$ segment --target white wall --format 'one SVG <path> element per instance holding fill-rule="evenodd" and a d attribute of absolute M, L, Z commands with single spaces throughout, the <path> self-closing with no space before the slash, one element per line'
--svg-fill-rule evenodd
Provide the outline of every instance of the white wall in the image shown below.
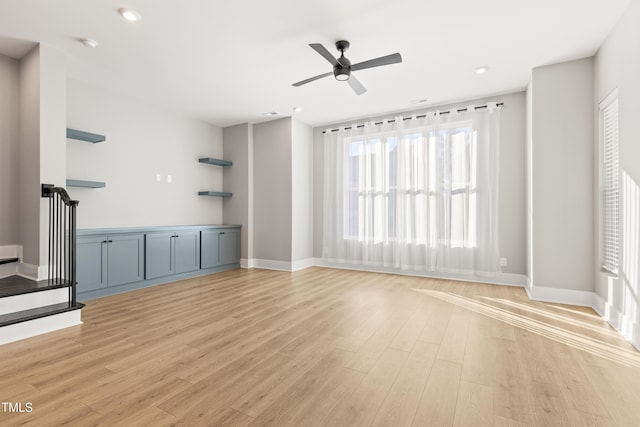
<path fill-rule="evenodd" d="M 313 253 L 313 159 L 312 153 L 313 147 L 313 132 L 311 127 L 296 120 L 292 120 L 291 174 L 292 190 L 292 252 L 291 261 L 311 260 Z"/>
<path fill-rule="evenodd" d="M 292 129 L 291 118 L 284 118 L 254 125 L 253 139 L 254 143 L 254 225 L 253 240 L 254 258 L 264 260 L 290 262 L 292 251 L 292 186 L 291 176 L 292 154 Z"/>
<path fill-rule="evenodd" d="M 224 191 L 233 193 L 232 197 L 224 200 L 223 205 L 223 219 L 225 224 L 242 224 L 241 235 L 241 258 L 246 260 L 252 258 L 253 228 L 250 222 L 250 214 L 253 210 L 253 170 L 252 166 L 253 136 L 253 126 L 247 123 L 223 128 L 223 147 L 224 159 L 233 162 L 232 166 L 223 168 Z"/>
<path fill-rule="evenodd" d="M 621 184 L 621 197 L 620 264 L 618 277 L 607 275 L 601 272 L 599 268 L 601 261 L 599 253 L 600 243 L 598 236 L 597 220 L 594 228 L 597 239 L 593 254 L 595 261 L 593 265 L 596 270 L 596 292 L 601 299 L 599 309 L 624 335 L 640 348 L 640 128 L 637 123 L 640 116 L 640 48 L 640 2 L 632 2 L 618 24 L 606 40 L 595 57 L 595 108 L 610 93 L 617 88 L 619 99 L 619 129 Z M 593 191 L 595 202 L 593 209 L 598 213 L 599 205 L 597 179 Z M 598 138 L 595 137 L 594 153 L 598 153 Z M 598 123 L 596 119 L 596 135 L 599 135 Z"/>
<path fill-rule="evenodd" d="M 533 102 L 532 98 L 533 90 L 533 82 L 530 78 L 526 93 L 526 147 L 525 151 L 526 163 L 526 251 L 526 266 L 527 286 L 530 286 L 533 279 L 533 266 L 532 254 L 533 256 L 532 237 L 533 233 L 532 228 L 533 224 L 532 215 L 533 210 L 532 203 L 532 178 L 533 174 L 532 155 L 532 142 L 533 138 L 532 134 L 533 124 Z"/>
<path fill-rule="evenodd" d="M 223 187 L 223 172 L 221 167 L 198 163 L 198 157 L 223 158 L 222 129 L 204 122 L 183 116 L 93 87 L 77 80 L 69 80 L 67 96 L 68 127 L 105 135 L 107 141 L 95 144 L 67 139 L 67 178 L 106 182 L 106 189 L 68 188 L 70 195 L 80 201 L 78 209 L 78 228 L 91 228 L 168 225 L 218 224 L 223 220 L 222 198 L 198 196 L 198 191 L 221 191 Z M 172 175 L 173 183 L 167 183 L 167 175 Z M 156 174 L 161 174 L 161 182 L 156 181 Z"/>
<path fill-rule="evenodd" d="M 526 228 L 525 196 L 526 192 L 525 155 L 525 92 L 518 92 L 502 95 L 416 110 L 395 114 L 399 116 L 407 116 L 418 112 L 440 110 L 448 110 L 454 107 L 463 107 L 470 104 L 481 105 L 490 101 L 504 102 L 501 114 L 500 179 L 500 204 L 499 208 L 501 256 L 508 258 L 508 266 L 502 268 L 505 273 L 524 275 L 526 268 L 526 250 L 525 246 Z M 346 125 L 389 118 L 388 115 L 348 122 L 336 123 L 314 128 L 313 169 L 314 191 L 313 189 L 314 257 L 322 257 L 323 198 L 324 166 L 323 136 L 322 131 Z"/>
<path fill-rule="evenodd" d="M 13 245 L 18 243 L 18 184 L 19 118 L 19 61 L 0 54 L 0 106 L 0 246 L 7 245 Z"/>
<path fill-rule="evenodd" d="M 64 53 L 50 46 L 40 44 L 40 142 L 39 147 L 40 169 L 40 183 L 54 184 L 55 186 L 64 187 L 66 176 L 66 141 L 67 95 L 66 58 Z M 46 265 L 48 261 L 48 243 L 49 203 L 48 199 L 39 197 L 41 192 L 37 191 L 40 203 L 40 243 L 39 266 Z"/>
<path fill-rule="evenodd" d="M 578 291 L 593 291 L 593 201 L 592 188 L 594 179 L 593 162 L 593 57 L 535 68 L 532 73 L 531 98 L 532 106 L 530 194 L 531 200 L 531 275 L 533 287 L 556 288 Z"/>

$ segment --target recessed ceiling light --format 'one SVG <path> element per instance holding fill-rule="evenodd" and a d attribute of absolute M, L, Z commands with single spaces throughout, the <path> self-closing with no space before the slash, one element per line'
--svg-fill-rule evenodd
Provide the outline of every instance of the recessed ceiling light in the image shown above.
<path fill-rule="evenodd" d="M 264 116 L 274 116 L 278 115 L 278 112 L 277 112 L 271 111 L 273 112 L 268 112 L 261 114 Z"/>
<path fill-rule="evenodd" d="M 293 110 L 296 112 L 301 112 L 302 110 L 302 108 L 298 106 L 294 106 L 296 107 L 293 107 Z"/>
<path fill-rule="evenodd" d="M 84 39 L 80 39 L 80 42 L 86 46 L 92 48 L 98 47 L 97 46 L 98 44 L 96 40 L 90 39 L 82 38 Z"/>
<path fill-rule="evenodd" d="M 480 66 L 482 67 L 478 67 L 475 69 L 475 73 L 480 75 L 486 73 L 489 69 L 489 67 L 485 66 Z"/>
<path fill-rule="evenodd" d="M 141 20 L 141 15 L 136 11 L 131 9 L 125 8 L 120 8 L 118 11 L 121 16 L 126 20 L 132 22 L 136 22 Z"/>

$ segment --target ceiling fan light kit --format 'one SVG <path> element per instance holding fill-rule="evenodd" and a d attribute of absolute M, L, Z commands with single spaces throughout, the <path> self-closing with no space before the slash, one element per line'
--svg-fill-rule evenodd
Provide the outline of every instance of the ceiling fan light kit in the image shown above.
<path fill-rule="evenodd" d="M 336 49 L 340 52 L 340 56 L 336 59 L 322 44 L 314 43 L 308 45 L 317 52 L 333 65 L 333 72 L 326 73 L 292 84 L 297 87 L 328 76 L 333 74 L 336 80 L 341 81 L 347 81 L 356 94 L 360 95 L 366 92 L 366 88 L 358 81 L 352 73 L 354 71 L 402 62 L 401 54 L 397 53 L 365 61 L 352 65 L 348 58 L 344 57 L 344 52 L 349 49 L 350 43 L 345 40 L 336 41 Z"/>

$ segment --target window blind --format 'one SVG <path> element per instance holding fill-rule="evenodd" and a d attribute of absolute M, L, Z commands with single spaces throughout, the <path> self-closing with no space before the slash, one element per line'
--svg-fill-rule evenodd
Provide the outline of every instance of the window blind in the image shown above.
<path fill-rule="evenodd" d="M 615 93 L 603 102 L 600 107 L 601 121 L 602 153 L 602 192 L 601 196 L 602 216 L 602 233 L 603 269 L 617 274 L 619 255 L 619 157 L 618 114 L 618 103 L 617 94 Z"/>

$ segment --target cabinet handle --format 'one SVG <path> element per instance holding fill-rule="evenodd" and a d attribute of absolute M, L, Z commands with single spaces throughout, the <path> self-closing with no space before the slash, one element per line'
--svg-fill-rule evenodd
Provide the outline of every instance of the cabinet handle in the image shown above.
<path fill-rule="evenodd" d="M 221 232 L 218 234 L 225 234 L 225 232 Z"/>
<path fill-rule="evenodd" d="M 107 240 L 103 240 L 102 243 L 108 243 L 108 241 Z"/>
<path fill-rule="evenodd" d="M 106 242 L 111 243 L 113 242 L 113 240 L 109 240 Z"/>

